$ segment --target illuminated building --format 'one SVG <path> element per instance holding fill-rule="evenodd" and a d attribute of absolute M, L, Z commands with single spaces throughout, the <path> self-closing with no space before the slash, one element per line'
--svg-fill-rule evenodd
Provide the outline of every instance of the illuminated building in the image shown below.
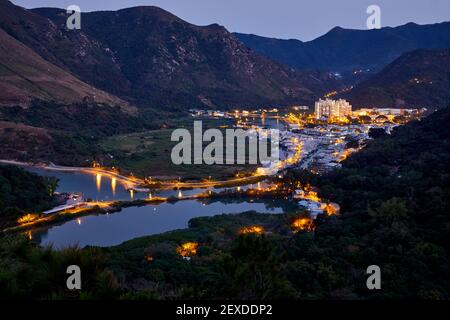
<path fill-rule="evenodd" d="M 321 99 L 315 103 L 315 115 L 318 120 L 323 117 L 332 118 L 337 118 L 349 116 L 352 114 L 352 107 L 346 100 L 342 99 L 337 100 L 327 99 L 323 100 Z"/>

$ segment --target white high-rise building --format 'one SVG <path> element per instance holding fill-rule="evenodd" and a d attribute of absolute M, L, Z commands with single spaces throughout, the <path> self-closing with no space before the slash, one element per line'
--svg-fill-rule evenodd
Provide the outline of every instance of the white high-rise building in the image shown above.
<path fill-rule="evenodd" d="M 315 115 L 318 120 L 322 117 L 332 118 L 335 117 L 343 117 L 351 115 L 352 111 L 352 107 L 346 100 L 342 99 L 337 100 L 327 99 L 323 100 L 321 99 L 315 103 Z"/>

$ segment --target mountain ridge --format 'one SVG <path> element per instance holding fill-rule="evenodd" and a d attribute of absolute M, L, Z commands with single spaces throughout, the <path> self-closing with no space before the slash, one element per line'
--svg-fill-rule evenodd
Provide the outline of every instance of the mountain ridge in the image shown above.
<path fill-rule="evenodd" d="M 246 47 L 222 26 L 214 24 L 205 27 L 193 25 L 160 8 L 143 6 L 119 10 L 82 13 L 82 29 L 73 31 L 66 30 L 65 23 L 67 16 L 66 10 L 50 8 L 28 10 L 15 6 L 8 1 L 0 0 L 0 26 L 13 37 L 31 48 L 48 61 L 72 73 L 84 82 L 144 108 L 178 111 L 194 107 L 225 108 L 238 106 L 284 105 L 288 104 L 311 103 L 322 94 L 324 82 L 328 81 L 327 77 L 318 73 L 303 73 L 282 65 L 255 53 Z"/>
<path fill-rule="evenodd" d="M 348 72 L 358 69 L 373 69 L 377 71 L 397 58 L 403 53 L 417 49 L 435 49 L 450 48 L 450 22 L 420 25 L 411 23 L 396 27 L 384 27 L 380 29 L 369 30 L 347 29 L 340 27 L 335 27 L 325 34 L 313 40 L 305 42 L 298 40 L 288 40 L 264 37 L 239 33 L 234 33 L 245 45 L 266 56 L 301 70 L 314 69 L 325 71 Z"/>

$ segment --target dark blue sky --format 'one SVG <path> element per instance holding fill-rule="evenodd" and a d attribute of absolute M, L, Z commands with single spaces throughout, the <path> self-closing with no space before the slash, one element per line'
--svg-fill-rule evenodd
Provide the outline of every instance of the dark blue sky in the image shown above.
<path fill-rule="evenodd" d="M 228 30 L 235 32 L 252 33 L 265 36 L 283 38 L 294 38 L 306 41 L 313 39 L 325 33 L 335 26 L 358 29 L 366 29 L 366 10 L 369 5 L 376 4 L 381 7 L 382 19 L 382 26 L 396 26 L 411 22 L 422 24 L 450 21 L 450 0 L 12 0 L 15 4 L 30 8 L 46 6 L 65 8 L 69 5 L 74 4 L 79 5 L 82 11 L 113 10 L 140 5 L 155 5 L 167 10 L 185 20 L 198 25 L 205 25 L 213 23 L 218 23 L 225 26 Z"/>

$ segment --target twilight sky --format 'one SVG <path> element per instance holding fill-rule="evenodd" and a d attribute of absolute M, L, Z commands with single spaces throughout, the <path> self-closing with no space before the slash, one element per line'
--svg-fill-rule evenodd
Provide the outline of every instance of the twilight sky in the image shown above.
<path fill-rule="evenodd" d="M 366 10 L 369 5 L 376 4 L 380 6 L 382 26 L 396 26 L 411 22 L 422 24 L 450 21 L 450 0 L 444 0 L 94 0 L 11 0 L 16 4 L 27 8 L 44 7 L 55 7 L 64 8 L 73 4 L 79 5 L 82 11 L 112 10 L 141 5 L 154 5 L 162 8 L 193 24 L 202 25 L 217 23 L 223 25 L 229 30 L 233 32 L 252 33 L 264 36 L 282 38 L 293 38 L 305 41 L 313 39 L 325 33 L 335 26 L 340 26 L 345 28 L 362 29 L 366 28 Z"/>

